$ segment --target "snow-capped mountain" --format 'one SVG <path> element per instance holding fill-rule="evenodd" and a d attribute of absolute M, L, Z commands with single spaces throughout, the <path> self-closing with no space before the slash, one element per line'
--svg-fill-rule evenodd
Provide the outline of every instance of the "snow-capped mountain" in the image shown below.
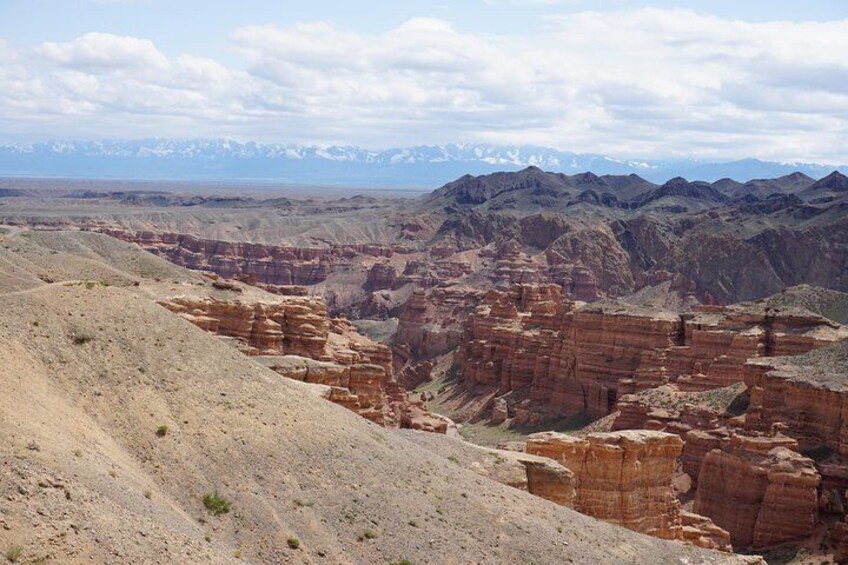
<path fill-rule="evenodd" d="M 804 163 L 777 163 L 752 159 L 718 162 L 691 159 L 669 160 L 621 160 L 601 155 L 572 153 L 539 146 L 503 146 L 480 144 L 425 145 L 376 151 L 350 146 L 328 146 L 243 143 L 225 139 L 144 139 L 120 141 L 54 141 L 0 146 L 0 175 L 98 178 L 212 180 L 248 180 L 319 184 L 436 187 L 464 174 L 478 174 L 536 166 L 549 171 L 571 174 L 589 171 L 599 174 L 637 174 L 648 180 L 660 183 L 679 175 L 692 180 L 714 181 L 724 177 L 744 181 L 754 178 L 771 178 L 798 171 L 820 179 L 835 167 Z"/>

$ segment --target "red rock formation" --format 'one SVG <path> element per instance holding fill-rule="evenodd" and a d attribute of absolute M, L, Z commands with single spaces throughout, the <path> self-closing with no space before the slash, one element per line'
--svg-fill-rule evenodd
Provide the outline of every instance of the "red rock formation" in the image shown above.
<path fill-rule="evenodd" d="M 463 332 L 461 324 L 476 305 L 482 295 L 480 291 L 459 285 L 440 287 L 426 290 L 422 289 L 415 290 L 406 304 L 400 317 L 395 342 L 409 348 L 412 359 L 428 359 L 448 352 L 458 346 Z"/>
<path fill-rule="evenodd" d="M 848 389 L 846 385 L 845 366 L 837 368 L 835 374 L 831 374 L 823 367 L 818 367 L 813 364 L 806 366 L 804 359 L 798 359 L 797 364 L 789 359 L 756 359 L 749 362 L 745 368 L 745 380 L 751 391 L 751 400 L 746 419 L 746 427 L 753 430 L 766 431 L 780 423 L 792 437 L 796 438 L 804 451 L 825 447 L 848 458 Z"/>
<path fill-rule="evenodd" d="M 101 232 L 121 240 L 136 243 L 148 251 L 166 258 L 175 264 L 202 271 L 211 271 L 225 278 L 248 279 L 260 284 L 283 285 L 313 285 L 324 281 L 335 268 L 343 264 L 352 264 L 358 255 L 373 257 L 390 257 L 396 252 L 408 251 L 400 246 L 385 246 L 368 244 L 335 246 L 323 248 L 304 248 L 201 239 L 187 234 L 142 232 L 129 232 L 112 229 L 102 229 Z"/>
<path fill-rule="evenodd" d="M 751 392 L 751 399 L 744 425 L 747 429 L 762 432 L 779 429 L 796 440 L 800 451 L 815 458 L 822 477 L 823 488 L 827 492 L 834 490 L 841 493 L 848 489 L 848 377 L 845 372 L 848 365 L 848 342 L 841 343 L 796 357 L 751 360 L 745 367 L 745 378 Z"/>
<path fill-rule="evenodd" d="M 813 461 L 781 445 L 783 438 L 777 438 L 778 447 L 767 437 L 751 437 L 734 434 L 727 440 L 722 442 L 720 448 L 711 450 L 703 458 L 698 479 L 698 489 L 694 507 L 695 512 L 707 516 L 730 533 L 733 547 L 737 549 L 751 548 L 762 549 L 811 536 L 817 523 L 818 511 L 817 488 L 821 480 Z"/>
<path fill-rule="evenodd" d="M 562 465 L 544 458 L 538 460 L 523 461 L 527 477 L 527 490 L 531 493 L 564 506 L 574 507 L 577 494 L 576 488 L 577 484 L 574 473 Z"/>
<path fill-rule="evenodd" d="M 368 271 L 365 285 L 365 289 L 371 291 L 391 289 L 395 286 L 397 279 L 397 273 L 395 267 L 391 265 L 383 263 L 376 263 L 370 267 Z"/>
<path fill-rule="evenodd" d="M 297 355 L 319 360 L 334 360 L 327 347 L 330 326 L 323 300 L 315 297 L 287 297 L 274 302 L 248 302 L 236 299 L 226 299 L 183 297 L 175 297 L 159 303 L 165 307 L 208 331 L 240 340 L 244 352 L 255 355 L 264 354 Z"/>
<path fill-rule="evenodd" d="M 728 386 L 743 381 L 743 366 L 748 358 L 806 351 L 848 338 L 848 330 L 824 318 L 808 313 L 766 311 L 753 305 L 712 309 L 685 317 L 607 301 L 581 307 L 563 297 L 559 288 L 552 285 L 516 285 L 505 291 L 489 291 L 466 323 L 459 356 L 464 381 L 470 384 L 497 387 L 499 394 L 525 389 L 528 402 L 520 408 L 543 419 L 583 412 L 595 418 L 608 415 L 619 396 L 673 382 L 684 391 L 701 391 Z"/>
<path fill-rule="evenodd" d="M 595 306 L 576 309 L 573 303 L 563 298 L 559 288 L 552 285 L 518 285 L 507 291 L 490 291 L 468 322 L 459 357 L 462 361 L 463 378 L 470 383 L 497 386 L 502 393 L 529 386 L 531 399 L 545 405 L 538 408 L 553 415 L 586 412 L 595 417 L 606 415 L 614 403 L 619 380 L 630 377 L 639 365 L 642 351 L 649 348 L 670 347 L 679 331 L 677 317 L 657 318 L 640 317 Z"/>
<path fill-rule="evenodd" d="M 572 507 L 581 512 L 638 531 L 669 539 L 682 539 L 707 547 L 725 549 L 730 537 L 704 517 L 687 514 L 685 520 L 672 486 L 672 480 L 683 443 L 677 435 L 640 430 L 593 434 L 580 438 L 549 432 L 531 435 L 527 442 L 526 451 L 532 454 L 551 458 L 573 472 L 577 485 Z M 528 482 L 530 492 L 553 499 L 559 493 L 554 489 L 534 490 L 533 481 Z"/>
<path fill-rule="evenodd" d="M 323 299 L 315 297 L 290 297 L 260 302 L 237 299 L 231 300 L 214 298 L 176 297 L 159 303 L 207 331 L 236 340 L 240 350 L 249 355 L 268 357 L 270 368 L 289 378 L 327 386 L 327 398 L 350 409 L 371 420 L 384 425 L 397 425 L 445 433 L 449 424 L 444 418 L 433 416 L 408 399 L 406 392 L 394 381 L 392 374 L 392 353 L 390 347 L 375 342 L 357 333 L 354 327 L 346 320 L 328 319 Z"/>

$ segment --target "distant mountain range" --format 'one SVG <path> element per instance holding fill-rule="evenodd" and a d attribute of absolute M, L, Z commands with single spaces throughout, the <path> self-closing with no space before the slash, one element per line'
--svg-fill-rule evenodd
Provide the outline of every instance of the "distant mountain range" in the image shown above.
<path fill-rule="evenodd" d="M 727 178 L 742 182 L 754 179 L 780 177 L 798 171 L 818 180 L 837 169 L 848 173 L 848 166 L 834 167 L 811 163 L 782 163 L 748 159 L 732 161 L 712 161 L 692 159 L 652 160 L 621 160 L 601 155 L 569 153 L 538 146 L 501 146 L 481 144 L 455 144 L 398 148 L 376 151 L 350 146 L 321 146 L 244 143 L 222 139 L 183 140 L 179 139 L 145 139 L 121 141 L 53 141 L 30 144 L 0 145 L 0 176 L 21 176 L 145 180 L 246 181 L 310 184 L 433 188 L 465 174 L 479 175 L 500 171 L 517 171 L 532 165 L 553 172 L 572 174 L 588 171 L 601 175 L 625 175 L 634 173 L 649 181 L 663 183 L 675 177 L 712 182 Z"/>

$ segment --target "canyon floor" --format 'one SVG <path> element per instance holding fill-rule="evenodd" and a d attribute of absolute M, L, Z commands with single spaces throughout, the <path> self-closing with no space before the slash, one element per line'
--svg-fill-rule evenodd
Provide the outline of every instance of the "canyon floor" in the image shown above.
<path fill-rule="evenodd" d="M 163 190 L 117 190 L 55 180 L 17 184 L 0 199 L 0 380 L 0 428 L 7 441 L 0 451 L 0 547 L 9 561 L 28 563 L 128 562 L 369 563 L 763 563 L 827 563 L 848 561 L 848 442 L 848 228 L 848 180 L 837 173 L 817 182 L 800 174 L 748 183 L 671 181 L 660 187 L 636 177 L 559 176 L 534 169 L 459 179 L 421 198 L 319 195 L 261 196 Z"/>

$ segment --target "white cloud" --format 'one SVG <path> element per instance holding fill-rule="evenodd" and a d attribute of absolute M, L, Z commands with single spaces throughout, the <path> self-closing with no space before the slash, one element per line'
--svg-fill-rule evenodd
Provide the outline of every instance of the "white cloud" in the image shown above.
<path fill-rule="evenodd" d="M 327 22 L 302 23 L 286 27 L 248 25 L 232 32 L 232 49 L 243 60 L 243 68 L 192 55 L 167 56 L 147 39 L 92 32 L 67 43 L 45 43 L 32 50 L 0 43 L 0 123 L 8 134 L 35 137 L 193 136 L 229 136 L 270 141 L 344 142 L 376 147 L 400 144 L 469 141 L 546 144 L 568 150 L 638 156 L 698 155 L 708 157 L 752 156 L 790 160 L 848 161 L 843 144 L 848 128 L 848 21 L 743 23 L 685 10 L 648 8 L 601 13 L 582 12 L 548 18 L 545 30 L 536 36 L 470 34 L 438 19 L 415 18 L 381 34 L 354 33 Z M 48 112 L 52 129 L 43 127 Z"/>
<path fill-rule="evenodd" d="M 102 68 L 109 69 L 132 68 L 161 69 L 167 66 L 167 59 L 150 40 L 104 33 L 91 32 L 67 43 L 46 42 L 41 47 L 41 52 L 47 59 L 65 66 L 79 68 Z"/>

